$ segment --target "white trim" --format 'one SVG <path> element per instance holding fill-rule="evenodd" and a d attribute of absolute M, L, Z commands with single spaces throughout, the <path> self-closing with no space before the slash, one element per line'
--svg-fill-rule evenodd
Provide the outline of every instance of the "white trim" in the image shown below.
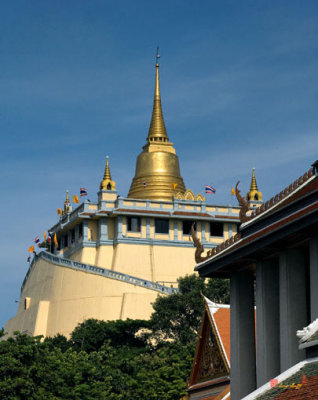
<path fill-rule="evenodd" d="M 318 339 L 316 340 L 314 340 L 309 342 L 301 343 L 299 346 L 300 351 L 302 349 L 304 349 L 310 347 L 312 347 L 316 345 L 318 345 Z"/>
<path fill-rule="evenodd" d="M 222 339 L 219 332 L 216 322 L 213 315 L 215 313 L 220 309 L 230 309 L 230 305 L 221 304 L 215 303 L 211 301 L 206 297 L 204 295 L 204 298 L 208 306 L 208 308 L 216 330 L 220 344 L 221 344 L 222 350 L 225 356 L 229 368 L 230 370 L 230 363 L 227 354 L 223 345 Z"/>

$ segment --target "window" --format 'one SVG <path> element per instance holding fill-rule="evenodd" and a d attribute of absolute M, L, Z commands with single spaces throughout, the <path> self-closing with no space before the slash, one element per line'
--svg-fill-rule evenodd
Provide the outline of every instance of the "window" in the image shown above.
<path fill-rule="evenodd" d="M 155 219 L 155 232 L 158 233 L 166 234 L 169 233 L 169 219 Z"/>
<path fill-rule="evenodd" d="M 127 227 L 128 231 L 133 232 L 140 232 L 141 230 L 141 218 L 139 217 L 128 217 L 127 220 Z"/>
<path fill-rule="evenodd" d="M 223 223 L 221 222 L 210 222 L 210 235 L 212 236 L 223 237 Z"/>
<path fill-rule="evenodd" d="M 186 235 L 191 233 L 191 228 L 194 223 L 194 229 L 196 232 L 196 223 L 195 221 L 187 220 L 185 221 L 183 221 L 183 234 Z"/>

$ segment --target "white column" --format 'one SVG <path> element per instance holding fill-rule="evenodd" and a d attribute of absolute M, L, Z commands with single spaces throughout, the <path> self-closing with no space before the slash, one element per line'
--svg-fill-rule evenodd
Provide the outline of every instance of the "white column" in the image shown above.
<path fill-rule="evenodd" d="M 317 288 L 318 284 L 318 235 L 310 240 L 310 295 L 311 317 L 311 322 L 318 318 L 318 292 Z"/>
<path fill-rule="evenodd" d="M 230 299 L 231 309 L 230 313 L 231 317 L 231 400 L 239 400 L 251 392 L 256 389 L 255 331 L 254 304 L 254 279 L 252 273 L 243 271 L 232 274 L 231 278 Z"/>
<path fill-rule="evenodd" d="M 301 251 L 297 249 L 288 249 L 280 254 L 279 261 L 280 275 L 279 279 L 280 287 L 280 365 L 282 372 L 305 358 L 305 350 L 298 350 L 298 339 L 296 335 L 296 331 L 303 328 L 307 325 L 306 283 L 305 266 L 305 258 Z"/>
<path fill-rule="evenodd" d="M 257 387 L 261 386 L 280 373 L 280 352 L 279 354 L 280 342 L 279 315 L 279 266 L 278 259 L 270 259 L 257 263 L 256 269 L 256 316 L 257 326 L 256 330 L 257 352 L 256 362 L 257 380 Z"/>

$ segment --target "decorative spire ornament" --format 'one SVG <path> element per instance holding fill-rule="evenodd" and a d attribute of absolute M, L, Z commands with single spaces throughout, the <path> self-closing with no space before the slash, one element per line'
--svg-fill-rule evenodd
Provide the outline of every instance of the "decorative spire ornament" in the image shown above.
<path fill-rule="evenodd" d="M 135 174 L 129 190 L 128 197 L 138 199 L 171 200 L 177 195 L 183 194 L 186 190 L 180 173 L 179 162 L 173 143 L 169 142 L 164 121 L 162 112 L 160 88 L 159 81 L 159 47 L 157 47 L 155 68 L 156 68 L 154 97 L 151 121 L 147 138 L 147 143 L 143 146 L 143 150 L 137 159 Z"/>
<path fill-rule="evenodd" d="M 106 164 L 103 179 L 100 184 L 100 190 L 115 190 L 116 185 L 115 181 L 112 181 L 109 164 L 109 158 L 110 157 L 106 156 Z"/>

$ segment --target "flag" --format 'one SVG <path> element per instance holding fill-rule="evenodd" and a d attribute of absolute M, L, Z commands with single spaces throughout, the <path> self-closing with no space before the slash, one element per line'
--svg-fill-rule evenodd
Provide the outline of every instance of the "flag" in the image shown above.
<path fill-rule="evenodd" d="M 84 188 L 80 188 L 80 196 L 87 196 L 87 190 Z"/>
<path fill-rule="evenodd" d="M 28 256 L 27 261 L 28 262 L 32 261 L 31 260 L 31 256 Z"/>
<path fill-rule="evenodd" d="M 231 195 L 235 195 L 236 193 L 235 194 L 235 190 L 232 186 L 231 191 Z"/>
<path fill-rule="evenodd" d="M 146 186 L 146 181 L 143 181 L 142 183 L 145 188 Z"/>
<path fill-rule="evenodd" d="M 215 194 L 216 190 L 216 189 L 211 186 L 207 185 L 205 187 L 205 193 L 208 193 Z"/>
<path fill-rule="evenodd" d="M 62 210 L 63 209 L 59 208 L 57 210 L 57 215 L 62 215 Z"/>
<path fill-rule="evenodd" d="M 48 232 L 48 239 L 47 237 L 48 240 L 49 245 L 51 243 L 52 233 L 50 232 Z"/>
<path fill-rule="evenodd" d="M 46 237 L 47 235 L 45 230 L 44 232 L 44 236 L 43 234 L 44 240 L 45 245 L 46 243 Z"/>
<path fill-rule="evenodd" d="M 34 251 L 34 246 L 30 246 L 28 251 L 31 253 L 35 252 Z"/>
<path fill-rule="evenodd" d="M 40 246 L 40 240 L 38 235 L 34 240 L 35 243 L 39 245 L 37 246 Z"/>
<path fill-rule="evenodd" d="M 172 183 L 172 187 L 174 191 L 175 190 L 178 184 L 176 183 Z"/>
<path fill-rule="evenodd" d="M 54 242 L 55 244 L 57 250 L 58 248 L 58 242 L 56 233 L 55 232 L 54 238 Z"/>
<path fill-rule="evenodd" d="M 79 199 L 77 195 L 73 195 L 73 203 L 79 203 Z"/>

